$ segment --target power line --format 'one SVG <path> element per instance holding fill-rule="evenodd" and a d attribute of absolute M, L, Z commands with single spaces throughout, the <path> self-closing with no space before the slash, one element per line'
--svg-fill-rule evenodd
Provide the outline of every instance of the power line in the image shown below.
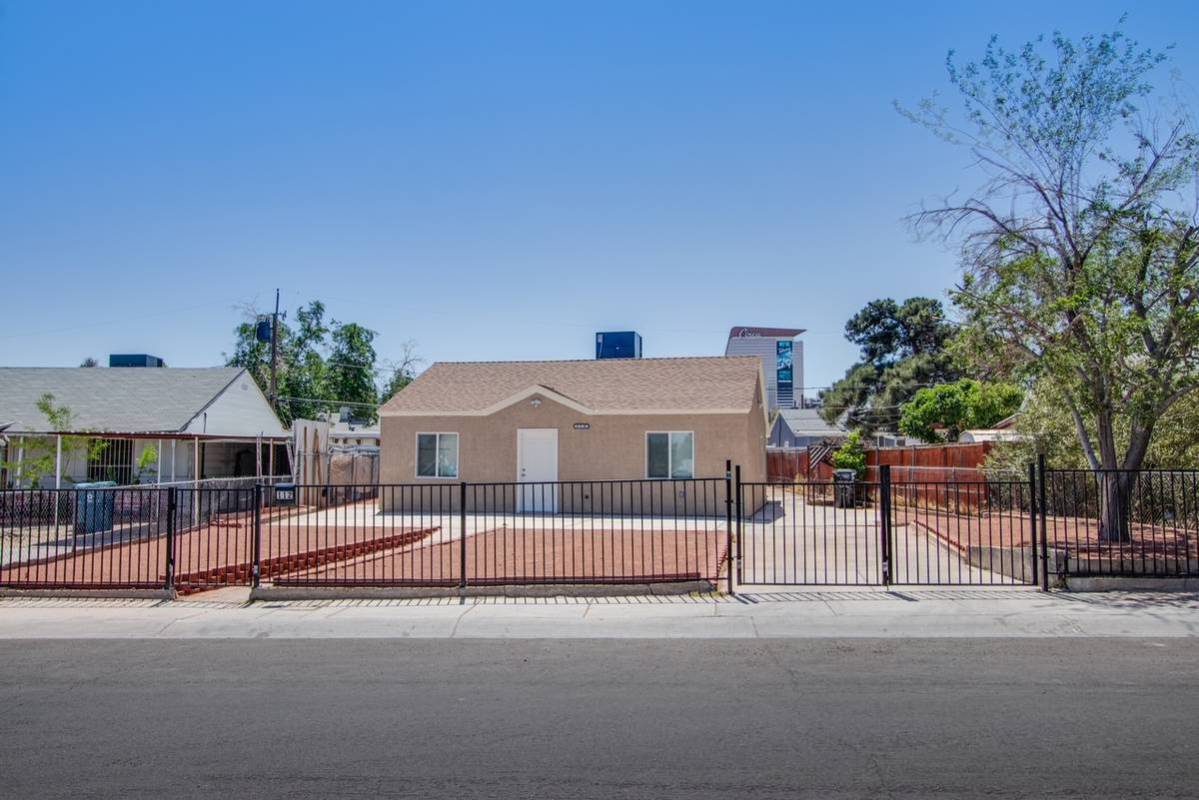
<path fill-rule="evenodd" d="M 295 402 L 302 402 L 323 403 L 339 405 L 364 407 L 369 408 L 377 408 L 381 405 L 354 401 L 335 400 L 318 398 L 302 397 L 280 395 L 278 399 Z"/>

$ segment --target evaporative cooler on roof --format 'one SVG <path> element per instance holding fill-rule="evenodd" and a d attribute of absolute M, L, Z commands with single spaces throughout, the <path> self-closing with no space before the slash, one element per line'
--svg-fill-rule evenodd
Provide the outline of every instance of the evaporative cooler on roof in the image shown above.
<path fill-rule="evenodd" d="M 601 332 L 596 334 L 596 359 L 629 358 L 641 358 L 642 352 L 642 338 L 637 332 L 628 331 L 626 332 Z"/>

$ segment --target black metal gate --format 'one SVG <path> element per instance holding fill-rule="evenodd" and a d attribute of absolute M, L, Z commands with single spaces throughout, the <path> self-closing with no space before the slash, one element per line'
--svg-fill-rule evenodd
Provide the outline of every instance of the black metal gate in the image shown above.
<path fill-rule="evenodd" d="M 928 482 L 908 480 L 892 482 L 890 467 L 882 466 L 876 480 L 849 482 L 758 483 L 737 481 L 738 580 L 742 585 L 829 586 L 935 585 L 1036 585 L 1038 577 L 1037 521 L 1033 473 L 1027 481 L 965 480 Z"/>
<path fill-rule="evenodd" d="M 740 521 L 738 579 L 741 584 L 866 586 L 885 584 L 885 515 L 880 513 L 880 486 L 876 483 L 860 483 L 846 486 L 823 482 L 791 483 L 739 483 L 738 492 L 741 512 Z"/>

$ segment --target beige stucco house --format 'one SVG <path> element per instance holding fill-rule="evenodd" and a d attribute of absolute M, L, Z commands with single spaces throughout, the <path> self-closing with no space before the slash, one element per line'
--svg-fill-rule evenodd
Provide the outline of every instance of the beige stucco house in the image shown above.
<path fill-rule="evenodd" d="M 381 483 L 429 486 L 429 491 L 383 491 L 383 510 L 456 502 L 456 489 L 459 482 L 501 484 L 493 489 L 471 489 L 471 497 L 500 510 L 555 512 L 589 511 L 634 512 L 659 508 L 723 514 L 725 460 L 741 465 L 744 481 L 765 481 L 767 426 L 760 359 L 751 357 L 683 358 L 516 362 L 435 363 L 381 408 Z"/>

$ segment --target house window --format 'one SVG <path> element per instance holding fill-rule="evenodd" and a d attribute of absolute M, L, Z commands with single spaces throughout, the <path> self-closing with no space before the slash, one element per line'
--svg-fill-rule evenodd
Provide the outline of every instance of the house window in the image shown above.
<path fill-rule="evenodd" d="M 458 433 L 417 433 L 417 477 L 440 478 L 458 478 Z"/>
<path fill-rule="evenodd" d="M 694 436 L 692 432 L 649 432 L 647 436 L 647 478 L 694 478 Z"/>

